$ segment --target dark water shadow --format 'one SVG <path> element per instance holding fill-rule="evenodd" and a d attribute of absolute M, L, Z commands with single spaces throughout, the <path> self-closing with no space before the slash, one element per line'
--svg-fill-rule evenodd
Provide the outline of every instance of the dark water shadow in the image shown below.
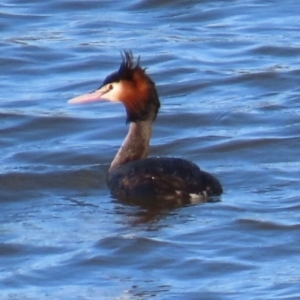
<path fill-rule="evenodd" d="M 212 197 L 207 201 L 199 203 L 187 203 L 171 202 L 167 203 L 164 201 L 159 201 L 157 198 L 155 201 L 149 202 L 148 199 L 139 199 L 139 201 L 136 199 L 119 199 L 111 198 L 114 204 L 114 209 L 116 214 L 125 216 L 130 225 L 134 226 L 141 224 L 157 224 L 161 220 L 172 215 L 177 215 L 181 209 L 192 206 L 204 205 L 207 203 L 214 203 L 221 202 L 221 197 Z"/>

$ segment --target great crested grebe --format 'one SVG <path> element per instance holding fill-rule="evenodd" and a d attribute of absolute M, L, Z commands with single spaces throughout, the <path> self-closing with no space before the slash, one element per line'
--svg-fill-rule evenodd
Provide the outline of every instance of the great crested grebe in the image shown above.
<path fill-rule="evenodd" d="M 93 92 L 76 97 L 67 102 L 73 104 L 84 103 L 101 100 L 108 100 L 114 102 L 123 102 L 127 115 L 127 123 L 130 123 L 128 133 L 123 143 L 112 162 L 108 171 L 107 184 L 113 196 L 119 199 L 135 203 L 153 203 L 157 202 L 174 203 L 178 205 L 205 201 L 214 196 L 222 195 L 222 187 L 218 180 L 210 174 L 201 170 L 197 165 L 184 159 L 167 157 L 156 157 L 148 158 L 149 143 L 152 131 L 152 126 L 160 107 L 160 103 L 154 82 L 150 78 L 140 64 L 140 59 L 135 63 L 131 52 L 125 50 L 119 70 L 107 76 L 100 88 Z"/>

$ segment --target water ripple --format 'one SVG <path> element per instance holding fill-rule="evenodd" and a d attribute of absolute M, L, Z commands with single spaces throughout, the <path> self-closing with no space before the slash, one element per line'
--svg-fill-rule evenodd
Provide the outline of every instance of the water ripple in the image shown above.
<path fill-rule="evenodd" d="M 226 299 L 299 299 L 298 241 L 299 221 L 299 73 L 299 5 L 296 0 L 259 2 L 254 0 L 240 1 L 177 1 L 133 0 L 125 2 L 103 1 L 15 1 L 0 3 L 1 50 L 0 67 L 0 133 L 1 137 L 0 200 L 2 213 L 0 217 L 0 275 L 1 299 Z M 85 106 L 69 106 L 66 101 L 78 94 L 97 89 L 107 74 L 118 69 L 122 49 L 132 49 L 157 84 L 162 107 L 154 127 L 150 155 L 158 156 L 182 157 L 193 161 L 220 178 L 225 191 L 220 202 L 188 206 L 172 210 L 155 209 L 151 210 L 125 205 L 111 198 L 105 183 L 107 169 L 127 131 L 124 108 L 118 104 L 102 103 Z"/>

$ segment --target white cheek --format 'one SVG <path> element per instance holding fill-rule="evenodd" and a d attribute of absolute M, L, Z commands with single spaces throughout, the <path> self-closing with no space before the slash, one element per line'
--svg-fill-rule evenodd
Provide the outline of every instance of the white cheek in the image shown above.
<path fill-rule="evenodd" d="M 113 102 L 120 102 L 122 99 L 122 87 L 120 83 L 114 83 L 113 86 L 113 88 L 107 93 L 103 96 L 104 98 Z"/>

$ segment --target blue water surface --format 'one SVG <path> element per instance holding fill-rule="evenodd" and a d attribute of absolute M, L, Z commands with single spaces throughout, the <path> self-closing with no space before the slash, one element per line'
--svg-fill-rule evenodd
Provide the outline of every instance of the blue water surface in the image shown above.
<path fill-rule="evenodd" d="M 65 0 L 25 1 L 4 0 L 0 5 L 0 147 L 0 277 L 1 299 L 223 299 L 276 299 L 295 300 L 300 298 L 299 243 L 300 217 L 299 178 L 300 110 L 300 59 L 299 24 L 300 6 L 297 0 L 278 1 L 239 0 L 225 1 L 166 1 L 156 0 L 102 1 Z M 111 197 L 105 183 L 107 169 L 126 134 L 125 113 L 123 105 L 103 102 L 82 106 L 69 106 L 67 100 L 82 93 L 95 90 L 109 73 L 118 69 L 121 60 L 119 52 L 131 49 L 157 85 L 162 107 L 154 128 L 150 155 L 180 157 L 193 161 L 219 178 L 225 190 L 220 202 L 194 205 L 167 210 L 149 210 L 120 203 Z"/>

